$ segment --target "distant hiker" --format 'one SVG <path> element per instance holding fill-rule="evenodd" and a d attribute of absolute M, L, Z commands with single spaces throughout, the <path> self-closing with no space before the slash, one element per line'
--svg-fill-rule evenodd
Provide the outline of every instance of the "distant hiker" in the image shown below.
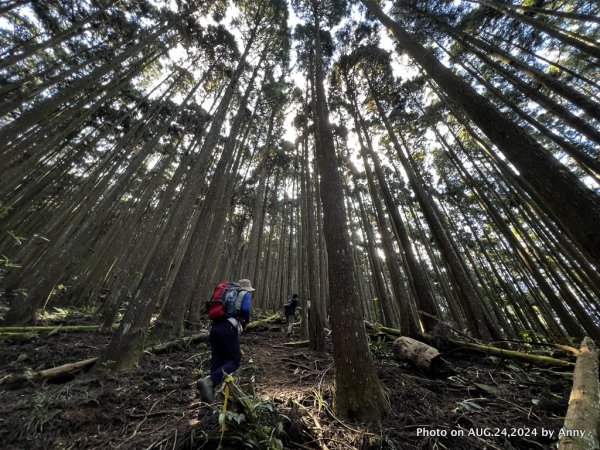
<path fill-rule="evenodd" d="M 223 282 L 216 287 L 212 297 L 207 306 L 209 316 L 212 324 L 209 335 L 209 339 L 211 350 L 211 363 L 210 374 L 198 381 L 197 386 L 199 394 L 204 401 L 209 402 L 214 401 L 216 387 L 223 381 L 225 374 L 231 374 L 239 368 L 241 359 L 240 346 L 240 334 L 250 320 L 251 293 L 255 290 L 248 279 L 241 279 L 237 283 Z"/>
<path fill-rule="evenodd" d="M 291 335 L 295 318 L 295 314 L 296 308 L 300 309 L 299 306 L 299 299 L 298 294 L 293 294 L 291 298 L 288 300 L 284 306 L 284 312 L 288 324 L 286 337 L 289 339 Z"/>

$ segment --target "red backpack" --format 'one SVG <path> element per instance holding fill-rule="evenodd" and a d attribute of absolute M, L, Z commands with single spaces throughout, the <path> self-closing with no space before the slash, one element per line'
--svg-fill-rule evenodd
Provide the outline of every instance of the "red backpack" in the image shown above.
<path fill-rule="evenodd" d="M 236 318 L 241 308 L 241 300 L 240 296 L 241 288 L 239 284 L 234 282 L 222 281 L 216 285 L 211 298 L 207 305 L 207 310 L 210 321 L 215 321 L 232 317 Z"/>

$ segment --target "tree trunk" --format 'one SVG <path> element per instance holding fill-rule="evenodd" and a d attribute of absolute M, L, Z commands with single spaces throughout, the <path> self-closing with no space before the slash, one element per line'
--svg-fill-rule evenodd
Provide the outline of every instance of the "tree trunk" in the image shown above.
<path fill-rule="evenodd" d="M 370 12 L 374 15 L 387 27 L 391 29 L 398 42 L 444 91 L 456 104 L 460 106 L 477 125 L 498 147 L 515 166 L 528 186 L 530 193 L 582 250 L 595 265 L 600 267 L 600 229 L 597 225 L 600 221 L 600 198 L 557 161 L 538 143 L 523 130 L 499 112 L 488 101 L 441 63 L 397 23 L 388 16 L 371 0 L 362 0 Z"/>
<path fill-rule="evenodd" d="M 306 299 L 305 306 L 305 316 L 308 315 L 309 339 L 309 349 L 324 353 L 326 346 L 324 327 L 323 322 L 318 304 L 324 300 L 320 296 L 318 286 L 319 286 L 317 250 L 317 234 L 316 230 L 314 201 L 315 201 L 312 185 L 312 179 L 309 168 L 308 131 L 304 126 L 303 133 L 302 177 L 304 189 L 303 204 L 306 217 L 305 221 L 306 225 L 305 231 L 307 246 L 307 271 L 308 291 L 309 295 Z"/>
<path fill-rule="evenodd" d="M 315 123 L 316 153 L 321 181 L 321 200 L 323 204 L 324 222 L 324 230 L 328 256 L 329 290 L 331 304 L 330 311 L 330 318 L 333 334 L 333 353 L 336 370 L 335 375 L 335 410 L 340 417 L 374 422 L 379 421 L 387 403 L 384 395 L 383 388 L 377 377 L 372 357 L 369 350 L 367 336 L 360 314 L 360 299 L 357 294 L 353 267 L 352 252 L 347 227 L 342 184 L 338 170 L 338 161 L 335 151 L 333 135 L 329 122 L 329 114 L 325 92 L 319 20 L 317 9 L 316 0 L 312 0 L 314 25 L 313 32 L 315 52 L 315 63 L 316 119 Z"/>

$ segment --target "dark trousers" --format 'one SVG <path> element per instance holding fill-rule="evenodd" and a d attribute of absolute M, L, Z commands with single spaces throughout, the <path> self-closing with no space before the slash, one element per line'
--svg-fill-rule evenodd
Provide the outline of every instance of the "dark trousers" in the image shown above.
<path fill-rule="evenodd" d="M 223 381 L 224 373 L 231 374 L 239 368 L 241 359 L 239 339 L 237 328 L 228 320 L 223 320 L 212 325 L 209 336 L 209 340 L 211 348 L 211 368 L 210 377 L 215 387 Z"/>

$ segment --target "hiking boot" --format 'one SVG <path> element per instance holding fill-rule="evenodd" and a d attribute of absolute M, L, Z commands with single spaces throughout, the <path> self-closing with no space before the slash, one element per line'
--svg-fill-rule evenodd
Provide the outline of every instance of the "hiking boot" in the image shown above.
<path fill-rule="evenodd" d="M 197 381 L 196 385 L 198 390 L 198 393 L 202 400 L 208 403 L 213 403 L 215 396 L 215 389 L 212 381 L 209 375 Z"/>

